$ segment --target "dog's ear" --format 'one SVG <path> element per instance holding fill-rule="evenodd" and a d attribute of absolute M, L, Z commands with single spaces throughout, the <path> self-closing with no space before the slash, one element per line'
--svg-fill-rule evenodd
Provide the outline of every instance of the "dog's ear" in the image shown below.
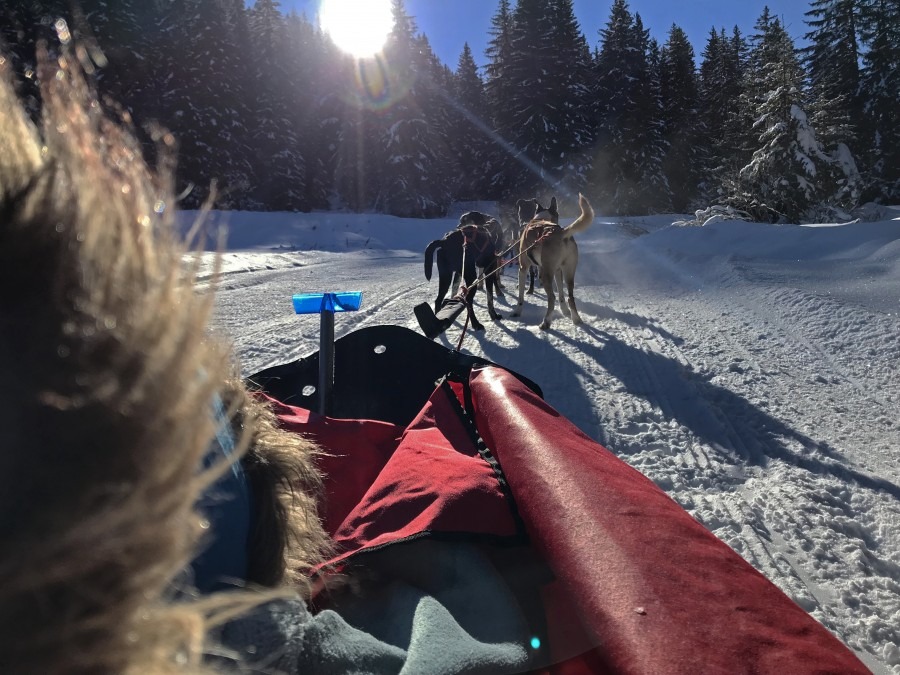
<path fill-rule="evenodd" d="M 520 223 L 528 219 L 522 211 L 528 206 L 528 201 L 520 199 L 516 201 L 517 213 L 517 219 Z"/>
<path fill-rule="evenodd" d="M 551 213 L 558 214 L 558 208 L 557 199 L 554 195 L 554 197 L 552 197 L 550 205 L 549 210 Z"/>

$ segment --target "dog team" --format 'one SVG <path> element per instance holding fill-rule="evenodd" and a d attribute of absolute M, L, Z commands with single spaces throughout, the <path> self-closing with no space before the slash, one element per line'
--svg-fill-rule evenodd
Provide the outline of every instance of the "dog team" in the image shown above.
<path fill-rule="evenodd" d="M 518 264 L 518 298 L 511 316 L 521 316 L 524 301 L 526 278 L 530 277 L 529 294 L 533 293 L 536 275 L 547 296 L 547 311 L 539 327 L 544 330 L 549 329 L 556 304 L 554 281 L 560 294 L 560 310 L 576 324 L 582 323 L 574 298 L 574 282 L 579 253 L 574 235 L 587 229 L 593 221 L 594 212 L 587 199 L 579 193 L 580 215 L 568 226 L 560 226 L 557 199 L 553 196 L 549 207 L 543 207 L 537 199 L 521 199 L 516 202 L 516 228 L 510 237 L 512 244 L 504 248 L 507 237 L 499 220 L 478 211 L 469 211 L 460 217 L 458 226 L 440 239 L 432 241 L 425 249 L 425 277 L 430 281 L 435 258 L 438 267 L 439 285 L 433 311 L 440 311 L 450 287 L 458 284 L 461 276 L 467 290 L 477 281 L 484 280 L 489 316 L 495 320 L 502 319 L 493 304 L 494 295 L 502 297 L 499 273 L 505 264 L 503 260 L 509 253 Z M 472 306 L 473 292 L 466 292 L 466 302 L 473 330 L 483 330 L 484 326 L 476 320 Z"/>

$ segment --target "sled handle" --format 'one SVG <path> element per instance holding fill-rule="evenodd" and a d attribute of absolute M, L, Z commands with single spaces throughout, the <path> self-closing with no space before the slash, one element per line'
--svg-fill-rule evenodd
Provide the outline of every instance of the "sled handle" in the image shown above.
<path fill-rule="evenodd" d="M 356 292 L 318 293 L 295 294 L 292 298 L 295 314 L 305 314 L 316 313 L 320 314 L 319 379 L 318 377 L 319 407 L 318 412 L 323 415 L 329 415 L 333 406 L 334 362 L 334 312 L 355 311 L 360 308 L 362 300 L 362 291 Z"/>

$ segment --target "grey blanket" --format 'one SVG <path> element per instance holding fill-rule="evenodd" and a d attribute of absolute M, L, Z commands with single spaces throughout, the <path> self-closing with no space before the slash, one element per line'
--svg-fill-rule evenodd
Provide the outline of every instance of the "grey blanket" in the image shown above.
<path fill-rule="evenodd" d="M 342 591 L 329 608 L 313 615 L 301 600 L 272 602 L 225 626 L 221 636 L 222 644 L 239 656 L 231 662 L 237 672 L 329 675 L 351 673 L 419 675 L 494 674 L 519 673 L 536 667 L 535 652 L 521 607 L 483 550 L 472 544 L 423 541 L 393 546 L 367 557 L 366 578 Z"/>

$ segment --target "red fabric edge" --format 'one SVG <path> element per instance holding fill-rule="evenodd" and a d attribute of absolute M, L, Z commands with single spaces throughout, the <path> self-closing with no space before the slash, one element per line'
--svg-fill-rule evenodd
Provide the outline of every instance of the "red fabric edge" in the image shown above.
<path fill-rule="evenodd" d="M 841 642 L 723 542 L 707 530 L 647 478 L 592 440 L 505 370 L 491 367 L 473 371 L 471 382 L 477 427 L 500 463 L 533 544 L 567 590 L 576 611 L 598 649 L 590 656 L 591 672 L 642 673 L 869 673 L 860 660 Z"/>

